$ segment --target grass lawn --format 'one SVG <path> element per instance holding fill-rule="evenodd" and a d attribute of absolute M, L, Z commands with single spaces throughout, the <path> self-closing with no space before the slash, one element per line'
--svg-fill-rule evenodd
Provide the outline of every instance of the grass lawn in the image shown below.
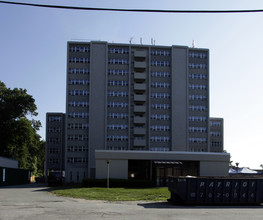
<path fill-rule="evenodd" d="M 94 187 L 90 188 L 84 188 L 80 187 L 82 188 L 57 188 L 59 189 L 54 188 L 50 190 L 50 192 L 56 194 L 54 195 L 76 198 L 82 198 L 88 200 L 95 200 L 118 201 L 140 201 L 138 200 L 145 201 L 166 201 L 169 197 L 170 199 L 170 194 L 168 189 L 167 187 L 159 188 L 145 188 L 141 189 L 133 188 L 98 188 Z"/>

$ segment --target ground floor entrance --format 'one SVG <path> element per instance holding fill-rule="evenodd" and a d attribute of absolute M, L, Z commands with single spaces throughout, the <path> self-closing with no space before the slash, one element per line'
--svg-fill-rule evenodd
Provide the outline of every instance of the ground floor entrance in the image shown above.
<path fill-rule="evenodd" d="M 157 186 L 163 186 L 167 185 L 168 177 L 171 176 L 188 176 L 186 175 L 194 176 L 198 176 L 199 174 L 199 162 L 192 161 L 188 161 L 156 160 L 129 160 L 128 163 L 128 179 L 132 179 L 151 180 L 155 182 Z"/>

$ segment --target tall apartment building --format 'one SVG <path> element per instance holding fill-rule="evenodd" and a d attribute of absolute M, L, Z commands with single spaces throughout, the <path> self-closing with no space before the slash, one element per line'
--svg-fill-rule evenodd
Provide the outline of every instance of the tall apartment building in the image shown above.
<path fill-rule="evenodd" d="M 214 151 L 222 153 L 223 141 L 220 150 L 212 147 L 215 140 L 211 142 L 210 133 L 209 106 L 209 49 L 191 48 L 184 46 L 172 46 L 140 45 L 99 42 L 68 42 L 67 57 L 67 83 L 66 106 L 66 134 L 65 165 L 67 181 L 80 181 L 86 177 L 95 177 L 99 175 L 99 163 L 100 150 L 103 155 L 130 152 L 146 152 L 161 155 L 172 155 L 176 152 L 188 152 L 189 156 L 187 160 L 191 160 L 191 155 L 197 152 L 205 153 Z"/>
<path fill-rule="evenodd" d="M 47 113 L 46 118 L 46 149 L 45 147 L 46 155 L 45 163 L 46 161 L 45 168 L 45 173 L 47 174 L 51 171 L 58 171 L 62 173 L 65 169 L 65 118 L 65 114 L 63 113 Z"/>
<path fill-rule="evenodd" d="M 223 130 L 224 126 L 223 123 L 223 119 L 221 118 L 210 118 L 210 147 L 212 152 L 223 152 L 224 148 L 223 143 Z"/>

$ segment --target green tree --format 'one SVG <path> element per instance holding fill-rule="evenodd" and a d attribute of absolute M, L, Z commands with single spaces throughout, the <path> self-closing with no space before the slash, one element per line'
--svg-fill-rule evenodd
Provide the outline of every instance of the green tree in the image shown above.
<path fill-rule="evenodd" d="M 31 95 L 27 94 L 27 90 L 23 89 L 14 88 L 14 89 L 7 88 L 5 84 L 0 81 L 0 155 L 3 156 L 15 159 L 19 161 L 19 167 L 32 170 L 34 174 L 40 171 L 40 161 L 43 162 L 43 156 L 44 146 L 41 140 L 41 138 L 37 133 L 41 125 L 40 121 L 33 120 L 33 116 L 37 116 L 35 101 Z"/>
<path fill-rule="evenodd" d="M 42 176 L 44 175 L 44 171 L 45 157 L 45 142 L 46 141 L 40 140 L 38 147 L 39 145 L 39 149 L 37 159 L 37 175 Z"/>

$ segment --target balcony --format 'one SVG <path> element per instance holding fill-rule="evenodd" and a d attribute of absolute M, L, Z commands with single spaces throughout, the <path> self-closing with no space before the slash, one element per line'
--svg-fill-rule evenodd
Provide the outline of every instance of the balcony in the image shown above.
<path fill-rule="evenodd" d="M 135 93 L 134 98 L 134 103 L 142 103 L 146 102 L 146 95 L 136 95 Z"/>
<path fill-rule="evenodd" d="M 141 92 L 145 92 L 146 90 L 146 84 L 144 83 L 139 84 L 141 83 L 135 83 L 134 86 L 134 91 Z"/>
<path fill-rule="evenodd" d="M 146 111 L 146 106 L 136 105 L 134 107 L 134 113 L 145 113 Z"/>
<path fill-rule="evenodd" d="M 134 142 L 134 147 L 145 147 L 146 145 L 146 140 L 142 139 L 143 140 L 138 139 L 140 140 L 135 139 Z"/>
<path fill-rule="evenodd" d="M 146 123 L 146 118 L 144 117 L 140 117 L 136 116 L 135 118 L 134 116 L 134 124 L 141 125 L 147 124 Z"/>
<path fill-rule="evenodd" d="M 146 135 L 146 129 L 144 128 L 134 128 L 134 136 L 142 136 Z"/>
<path fill-rule="evenodd" d="M 142 61 L 144 62 L 140 62 L 136 61 L 134 63 L 134 69 L 138 69 L 141 70 L 146 69 L 146 62 Z"/>
<path fill-rule="evenodd" d="M 146 80 L 146 73 L 136 72 L 134 74 L 134 80 L 138 82 L 142 82 Z"/>
<path fill-rule="evenodd" d="M 144 51 L 136 50 L 134 53 L 134 57 L 139 58 L 146 58 L 146 51 Z"/>

